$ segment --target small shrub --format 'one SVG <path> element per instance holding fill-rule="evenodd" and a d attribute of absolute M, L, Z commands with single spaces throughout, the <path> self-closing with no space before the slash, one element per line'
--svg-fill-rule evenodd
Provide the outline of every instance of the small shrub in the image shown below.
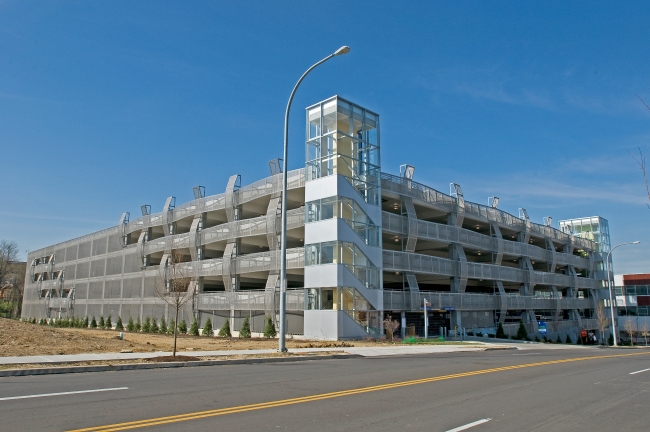
<path fill-rule="evenodd" d="M 573 342 L 569 334 L 567 334 L 565 342 L 567 344 L 573 344 Z"/>
<path fill-rule="evenodd" d="M 89 321 L 88 316 L 86 316 L 83 323 L 83 328 L 88 328 L 89 324 Z"/>
<path fill-rule="evenodd" d="M 159 331 L 159 333 L 164 334 L 166 334 L 168 330 L 167 329 L 167 325 L 166 321 L 164 317 L 162 317 L 161 320 Z"/>
<path fill-rule="evenodd" d="M 194 320 L 190 327 L 189 332 L 189 334 L 195 336 L 199 336 L 199 326 L 196 318 L 194 318 Z"/>
<path fill-rule="evenodd" d="M 142 326 L 142 332 L 147 333 L 149 333 L 151 330 L 151 321 L 150 317 L 146 317 L 143 325 Z"/>
<path fill-rule="evenodd" d="M 105 321 L 103 317 L 104 316 L 100 316 L 100 321 L 99 319 L 98 327 L 101 329 L 105 329 L 106 327 Z"/>
<path fill-rule="evenodd" d="M 504 331 L 502 323 L 499 323 L 496 333 L 496 338 L 505 339 L 507 339 L 507 336 Z"/>
<path fill-rule="evenodd" d="M 521 321 L 516 336 L 518 340 L 525 340 L 528 336 L 527 332 L 523 323 Z"/>
<path fill-rule="evenodd" d="M 264 336 L 268 338 L 276 337 L 277 333 L 271 317 L 269 316 L 268 315 L 266 325 L 264 331 Z"/>
<path fill-rule="evenodd" d="M 181 319 L 183 320 L 179 323 L 178 328 L 179 333 L 183 334 L 187 334 L 187 329 L 188 331 L 187 325 L 185 319 Z"/>
<path fill-rule="evenodd" d="M 472 331 L 468 331 L 467 334 L 469 336 L 474 336 L 474 332 Z"/>
<path fill-rule="evenodd" d="M 174 319 L 171 319 L 169 323 L 168 328 L 167 327 L 168 334 L 172 334 L 174 333 L 174 329 L 176 326 Z"/>
<path fill-rule="evenodd" d="M 140 332 L 142 328 L 140 317 L 138 317 L 135 325 L 135 329 L 133 329 L 137 332 Z"/>
<path fill-rule="evenodd" d="M 202 330 L 201 334 L 204 336 L 213 336 L 213 332 L 212 323 L 210 318 L 208 318 L 208 319 Z"/>
<path fill-rule="evenodd" d="M 534 341 L 536 342 L 540 342 L 540 340 L 536 334 Z"/>
<path fill-rule="evenodd" d="M 495 334 L 490 333 L 486 335 L 489 337 L 487 338 L 495 338 Z"/>
<path fill-rule="evenodd" d="M 614 338 L 612 333 L 611 332 L 608 338 L 608 342 L 607 342 L 609 346 L 613 346 L 614 344 Z"/>
<path fill-rule="evenodd" d="M 545 343 L 549 343 L 548 342 L 547 336 L 544 336 L 543 338 L 543 342 Z"/>
<path fill-rule="evenodd" d="M 122 322 L 121 317 L 118 317 L 117 324 L 116 322 L 115 330 L 119 331 L 123 331 L 124 329 L 123 323 Z"/>
<path fill-rule="evenodd" d="M 129 320 L 127 324 L 126 329 L 127 331 L 132 332 L 135 330 L 135 325 L 133 321 L 132 317 L 129 317 Z"/>
<path fill-rule="evenodd" d="M 562 342 L 560 337 L 558 333 L 555 343 L 557 344 L 561 344 Z"/>
<path fill-rule="evenodd" d="M 90 328 L 96 329 L 98 327 L 97 322 L 94 316 L 93 315 L 92 320 L 90 324 Z"/>
<path fill-rule="evenodd" d="M 159 331 L 159 327 L 157 321 L 158 320 L 154 317 L 152 320 L 150 328 L 150 333 L 158 333 Z"/>
<path fill-rule="evenodd" d="M 530 342 L 531 340 L 532 342 L 532 339 L 528 337 L 526 337 L 525 340 L 526 341 Z"/>
<path fill-rule="evenodd" d="M 53 327 L 55 324 L 55 322 L 53 318 L 50 318 L 48 324 L 48 325 Z"/>
<path fill-rule="evenodd" d="M 230 328 L 229 319 L 226 319 L 223 325 L 218 334 L 218 336 L 223 337 L 232 337 Z"/>
<path fill-rule="evenodd" d="M 111 318 L 111 316 L 109 315 L 106 321 L 105 325 L 106 329 L 111 330 L 113 329 Z"/>
<path fill-rule="evenodd" d="M 478 337 L 482 337 L 483 335 L 483 333 L 481 332 L 477 332 L 476 335 Z"/>
<path fill-rule="evenodd" d="M 47 323 L 45 319 L 43 318 L 41 318 L 39 322 L 40 325 L 46 325 Z"/>
<path fill-rule="evenodd" d="M 246 317 L 243 323 L 239 333 L 239 337 L 242 338 L 251 338 L 251 332 L 249 319 L 250 318 Z"/>

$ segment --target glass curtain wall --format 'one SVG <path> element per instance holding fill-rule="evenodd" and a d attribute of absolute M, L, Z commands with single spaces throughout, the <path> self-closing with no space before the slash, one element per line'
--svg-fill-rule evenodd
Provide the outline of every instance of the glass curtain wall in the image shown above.
<path fill-rule="evenodd" d="M 381 199 L 380 186 L 379 116 L 373 113 L 339 98 L 335 97 L 307 109 L 306 166 L 306 181 L 312 180 L 331 175 L 339 174 L 345 177 L 369 204 L 378 205 Z"/>
<path fill-rule="evenodd" d="M 355 201 L 345 197 L 337 196 L 318 200 L 306 203 L 305 221 L 306 223 L 335 218 L 341 218 L 352 228 L 367 245 L 374 246 L 380 246 L 380 230 Z"/>
<path fill-rule="evenodd" d="M 355 288 L 342 287 L 338 288 L 323 288 L 307 289 L 305 299 L 305 309 L 310 310 L 337 310 L 346 312 L 349 316 L 365 329 L 369 334 L 374 335 L 379 333 L 381 320 L 379 311 L 375 310 L 365 298 Z"/>
<path fill-rule="evenodd" d="M 307 245 L 305 247 L 305 266 L 328 264 L 343 264 L 369 289 L 376 289 L 380 288 L 380 271 L 355 244 L 350 242 L 333 241 Z"/>

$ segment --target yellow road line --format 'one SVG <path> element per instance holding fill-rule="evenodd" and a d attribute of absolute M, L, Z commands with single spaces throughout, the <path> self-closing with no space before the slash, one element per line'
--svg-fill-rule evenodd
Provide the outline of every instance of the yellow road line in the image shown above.
<path fill-rule="evenodd" d="M 611 358 L 635 356 L 649 354 L 647 351 L 642 353 L 619 354 L 573 358 L 540 362 L 508 366 L 419 379 L 334 392 L 247 405 L 162 417 L 74 430 L 68 432 L 106 432 L 119 431 L 205 418 L 271 408 L 340 397 L 377 391 L 458 378 L 511 370 L 582 361 Z"/>

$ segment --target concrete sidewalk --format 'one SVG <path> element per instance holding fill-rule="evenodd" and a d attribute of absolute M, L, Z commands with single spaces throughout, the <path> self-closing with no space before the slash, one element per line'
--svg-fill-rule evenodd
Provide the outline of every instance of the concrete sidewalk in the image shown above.
<path fill-rule="evenodd" d="M 480 351 L 488 349 L 513 349 L 504 345 L 483 343 L 474 345 L 416 345 L 365 347 L 328 348 L 310 348 L 290 349 L 289 353 L 302 354 L 324 352 L 356 354 L 365 357 L 446 353 L 457 352 Z M 107 361 L 124 360 L 145 359 L 163 356 L 171 355 L 171 352 L 145 352 L 143 353 L 116 353 L 32 356 L 0 357 L 0 364 L 45 364 L 93 361 Z M 260 355 L 278 353 L 273 348 L 263 350 L 240 350 L 218 351 L 191 351 L 177 352 L 178 355 L 183 355 L 199 357 L 214 357 L 240 355 Z"/>

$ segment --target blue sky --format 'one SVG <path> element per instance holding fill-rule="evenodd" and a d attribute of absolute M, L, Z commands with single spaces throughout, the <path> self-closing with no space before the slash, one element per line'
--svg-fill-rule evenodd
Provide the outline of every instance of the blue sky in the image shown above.
<path fill-rule="evenodd" d="M 0 238 L 15 239 L 23 250 L 31 250 L 117 224 L 123 210 L 138 216 L 140 204 L 150 204 L 153 211 L 160 211 L 167 196 L 174 195 L 179 203 L 192 199 L 192 186 L 205 185 L 208 194 L 223 192 L 229 176 L 239 172 L 245 185 L 266 175 L 268 161 L 281 155 L 284 107 L 293 84 L 307 67 L 342 45 L 350 45 L 351 53 L 327 62 L 308 77 L 295 97 L 290 134 L 290 169 L 304 166 L 304 107 L 336 93 L 381 114 L 382 170 L 397 173 L 402 162 L 416 165 L 415 179 L 447 193 L 450 181 L 461 184 L 467 199 L 484 204 L 492 194 L 501 197 L 500 207 L 514 214 L 524 206 L 534 221 L 600 215 L 609 220 L 613 243 L 640 239 L 643 245 L 617 249 L 614 264 L 617 273 L 649 272 L 650 216 L 642 176 L 629 153 L 640 147 L 650 157 L 650 113 L 634 94 L 650 103 L 649 2 L 515 2 L 372 2 L 368 1 L 220 2 L 37 2 L 0 0 L 0 168 L 4 178 L 0 190 Z"/>

